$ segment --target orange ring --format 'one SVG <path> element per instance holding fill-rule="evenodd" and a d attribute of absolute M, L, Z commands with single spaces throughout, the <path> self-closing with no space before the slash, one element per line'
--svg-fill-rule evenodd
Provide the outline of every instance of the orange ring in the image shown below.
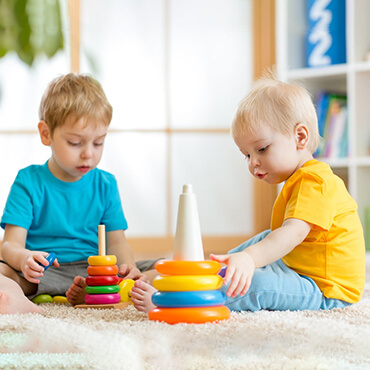
<path fill-rule="evenodd" d="M 169 275 L 210 275 L 217 274 L 221 268 L 220 262 L 215 261 L 187 261 L 159 260 L 156 264 L 156 269 L 159 273 Z"/>
<path fill-rule="evenodd" d="M 87 271 L 88 275 L 94 276 L 97 275 L 117 275 L 118 273 L 118 266 L 116 265 L 112 265 L 114 266 L 89 266 L 87 267 Z"/>
<path fill-rule="evenodd" d="M 91 266 L 98 266 L 115 265 L 117 262 L 117 257 L 114 255 L 100 255 L 96 256 L 90 256 L 88 259 L 88 264 Z"/>
<path fill-rule="evenodd" d="M 216 306 L 214 307 L 183 308 L 156 308 L 152 309 L 149 313 L 149 319 L 156 321 L 163 321 L 169 324 L 186 323 L 192 323 L 196 324 L 216 321 L 228 319 L 230 318 L 230 310 L 225 306 Z"/>
<path fill-rule="evenodd" d="M 162 291 L 188 291 L 211 290 L 215 290 L 220 289 L 223 283 L 223 279 L 218 275 L 179 275 L 175 276 L 165 275 L 166 276 L 158 275 L 153 280 L 153 285 L 157 290 Z"/>

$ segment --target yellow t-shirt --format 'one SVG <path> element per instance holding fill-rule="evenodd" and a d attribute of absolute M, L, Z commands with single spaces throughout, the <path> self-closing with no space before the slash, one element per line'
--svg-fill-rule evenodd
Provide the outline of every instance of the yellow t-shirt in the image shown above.
<path fill-rule="evenodd" d="M 271 223 L 271 230 L 279 228 L 287 218 L 293 218 L 300 219 L 314 225 L 304 241 L 283 258 L 284 263 L 299 274 L 307 276 L 313 279 L 323 293 L 325 297 L 339 299 L 352 303 L 358 302 L 362 297 L 365 281 L 365 246 L 362 226 L 357 211 L 357 204 L 349 194 L 342 180 L 334 174 L 327 164 L 314 160 L 309 160 L 287 180 L 274 204 Z"/>

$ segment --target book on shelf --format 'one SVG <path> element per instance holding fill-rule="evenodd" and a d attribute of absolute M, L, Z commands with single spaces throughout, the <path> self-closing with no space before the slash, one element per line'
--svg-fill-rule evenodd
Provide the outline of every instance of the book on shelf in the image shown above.
<path fill-rule="evenodd" d="M 320 144 L 315 153 L 315 157 L 334 158 L 344 158 L 348 156 L 348 123 L 347 96 L 323 91 L 317 95 L 316 102 L 316 108 L 318 120 L 319 133 L 321 138 Z"/>

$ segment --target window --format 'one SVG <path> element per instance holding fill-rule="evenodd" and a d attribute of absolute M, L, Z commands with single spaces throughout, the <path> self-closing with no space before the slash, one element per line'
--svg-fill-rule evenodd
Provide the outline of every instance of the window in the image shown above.
<path fill-rule="evenodd" d="M 252 233 L 252 183 L 244 161 L 229 134 L 230 124 L 238 103 L 248 90 L 252 79 L 251 0 L 162 0 L 122 1 L 80 0 L 79 19 L 79 72 L 93 74 L 101 83 L 113 107 L 113 118 L 100 167 L 115 174 L 119 184 L 124 210 L 129 225 L 128 238 L 159 238 L 170 241 L 175 233 L 178 199 L 183 183 L 191 183 L 196 192 L 202 237 L 220 237 L 245 236 Z M 0 138 L 2 158 L 9 158 L 3 167 L 0 191 L 0 206 L 4 205 L 8 191 L 18 169 L 32 163 L 44 163 L 49 155 L 48 148 L 43 147 L 36 132 L 38 106 L 47 83 L 55 76 L 69 71 L 69 41 L 64 52 L 49 60 L 38 60 L 34 67 L 29 68 L 10 55 L 0 59 L 0 77 L 2 92 L 0 103 Z M 67 42 L 70 30 L 66 0 L 61 1 Z"/>

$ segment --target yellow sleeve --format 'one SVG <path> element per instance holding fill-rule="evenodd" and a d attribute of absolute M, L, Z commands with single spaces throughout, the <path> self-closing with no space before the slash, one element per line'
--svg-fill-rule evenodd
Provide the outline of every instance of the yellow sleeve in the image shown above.
<path fill-rule="evenodd" d="M 290 196 L 287 200 L 284 217 L 284 220 L 290 218 L 297 218 L 319 227 L 324 230 L 329 230 L 332 224 L 335 212 L 330 196 L 328 196 L 326 189 L 326 185 L 322 178 L 310 173 L 304 173 L 294 181 L 290 183 L 287 192 Z"/>

